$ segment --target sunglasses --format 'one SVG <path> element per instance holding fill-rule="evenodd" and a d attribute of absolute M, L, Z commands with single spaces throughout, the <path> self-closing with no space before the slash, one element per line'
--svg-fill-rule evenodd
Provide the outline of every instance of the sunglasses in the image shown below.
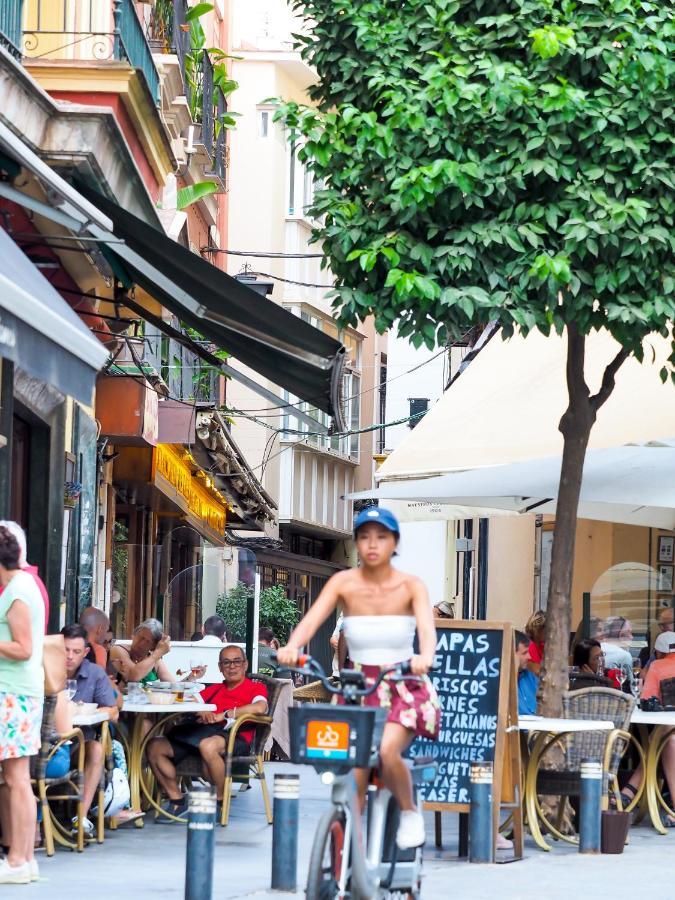
<path fill-rule="evenodd" d="M 240 659 L 232 660 L 226 659 L 219 662 L 219 666 L 225 668 L 242 666 L 246 661 L 242 658 Z"/>

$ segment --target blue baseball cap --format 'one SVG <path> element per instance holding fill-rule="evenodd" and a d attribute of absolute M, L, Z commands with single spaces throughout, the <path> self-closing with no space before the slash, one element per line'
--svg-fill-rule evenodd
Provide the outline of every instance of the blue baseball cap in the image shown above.
<path fill-rule="evenodd" d="M 361 511 L 355 519 L 353 528 L 354 534 L 363 526 L 369 523 L 375 523 L 379 524 L 398 536 L 400 536 L 400 527 L 398 521 L 393 513 L 389 510 L 379 507 L 369 507 Z"/>

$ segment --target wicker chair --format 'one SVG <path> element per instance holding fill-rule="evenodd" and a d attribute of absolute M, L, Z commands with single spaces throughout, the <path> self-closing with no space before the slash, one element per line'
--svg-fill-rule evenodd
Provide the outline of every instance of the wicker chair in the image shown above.
<path fill-rule="evenodd" d="M 285 682 L 279 679 L 259 674 L 251 675 L 252 681 L 264 684 L 267 689 L 268 712 L 264 715 L 241 716 L 227 733 L 228 742 L 223 755 L 225 762 L 225 774 L 221 820 L 220 824 L 225 827 L 228 823 L 231 797 L 230 789 L 233 782 L 250 782 L 251 777 L 260 780 L 267 821 L 272 825 L 272 812 L 264 768 L 265 746 L 270 736 L 272 723 L 278 699 Z M 177 768 L 177 777 L 189 780 L 203 778 L 202 759 L 194 754 L 185 758 Z M 242 726 L 251 724 L 256 727 L 248 755 L 234 755 L 235 740 Z M 246 771 L 233 774 L 233 769 L 241 767 Z"/>
<path fill-rule="evenodd" d="M 58 735 L 55 730 L 56 695 L 47 695 L 44 700 L 43 715 L 41 730 L 41 745 L 38 755 L 31 759 L 31 782 L 41 805 L 45 847 L 48 856 L 53 856 L 55 848 L 54 840 L 81 853 L 84 847 L 84 836 L 82 823 L 83 815 L 84 757 L 85 750 L 83 732 L 77 727 L 69 733 Z M 61 778 L 46 778 L 46 766 L 57 750 L 69 740 L 77 745 L 77 765 Z M 52 801 L 76 801 L 78 825 L 74 843 L 68 839 L 68 829 L 60 823 L 52 813 L 50 805 Z M 53 789 L 61 789 L 57 794 Z"/>
<path fill-rule="evenodd" d="M 618 782 L 618 770 L 621 759 L 632 739 L 629 733 L 630 721 L 635 702 L 632 696 L 610 688 L 586 688 L 581 690 L 564 693 L 563 698 L 563 714 L 565 718 L 576 719 L 613 721 L 615 728 L 610 731 L 579 732 L 568 734 L 562 743 L 565 764 L 562 769 L 542 767 L 547 752 L 553 745 L 561 743 L 560 737 L 552 737 L 541 752 L 536 779 L 536 793 L 531 792 L 527 800 L 530 825 L 535 817 L 539 818 L 547 829 L 555 838 L 575 843 L 577 839 L 560 831 L 567 797 L 578 797 L 580 793 L 580 770 L 582 759 L 600 759 L 603 767 L 603 808 L 608 808 L 610 791 L 614 796 L 620 809 L 621 805 Z M 547 818 L 538 799 L 538 795 L 552 795 L 560 797 L 556 821 L 552 822 Z M 632 808 L 639 798 L 630 803 Z"/>
<path fill-rule="evenodd" d="M 321 681 L 317 680 L 296 688 L 293 692 L 293 700 L 299 703 L 328 703 L 332 699 L 332 695 L 325 687 Z"/>

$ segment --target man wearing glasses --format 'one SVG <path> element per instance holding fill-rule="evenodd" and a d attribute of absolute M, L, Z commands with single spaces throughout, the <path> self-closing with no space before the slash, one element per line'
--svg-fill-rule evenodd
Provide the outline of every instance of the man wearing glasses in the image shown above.
<path fill-rule="evenodd" d="M 216 710 L 197 714 L 194 722 L 178 726 L 162 737 L 153 738 L 148 744 L 147 757 L 152 770 L 168 799 L 162 808 L 178 818 L 185 819 L 187 814 L 187 797 L 181 793 L 176 776 L 176 766 L 190 754 L 201 756 L 205 774 L 216 789 L 218 803 L 221 804 L 225 773 L 225 763 L 222 755 L 226 747 L 228 729 L 237 718 L 248 715 L 265 714 L 267 710 L 267 693 L 265 685 L 246 678 L 247 660 L 242 649 L 235 645 L 226 645 L 219 655 L 219 668 L 223 678 L 223 683 L 208 685 L 201 694 L 204 703 L 216 705 Z M 254 734 L 254 726 L 243 726 L 236 736 L 234 755 L 246 755 Z M 159 818 L 160 822 L 171 822 L 171 819 Z"/>

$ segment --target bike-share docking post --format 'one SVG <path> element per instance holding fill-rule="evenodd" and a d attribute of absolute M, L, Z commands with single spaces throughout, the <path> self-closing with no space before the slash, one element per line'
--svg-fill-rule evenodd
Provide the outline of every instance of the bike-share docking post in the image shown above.
<path fill-rule="evenodd" d="M 185 900 L 211 900 L 213 879 L 216 801 L 215 795 L 209 787 L 191 791 L 189 795 L 188 808 L 185 890 Z"/>
<path fill-rule="evenodd" d="M 294 892 L 297 886 L 297 866 L 299 811 L 299 776 L 295 774 L 275 774 L 274 779 L 273 804 L 272 866 L 271 889 L 276 890 Z"/>
<path fill-rule="evenodd" d="M 493 766 L 492 762 L 471 763 L 470 771 L 469 858 L 470 863 L 494 863 L 493 817 Z"/>
<path fill-rule="evenodd" d="M 600 761 L 592 759 L 586 759 L 581 762 L 580 771 L 580 804 L 579 827 L 579 853 L 594 854 L 601 852 L 601 807 L 603 784 L 603 773 Z"/>

